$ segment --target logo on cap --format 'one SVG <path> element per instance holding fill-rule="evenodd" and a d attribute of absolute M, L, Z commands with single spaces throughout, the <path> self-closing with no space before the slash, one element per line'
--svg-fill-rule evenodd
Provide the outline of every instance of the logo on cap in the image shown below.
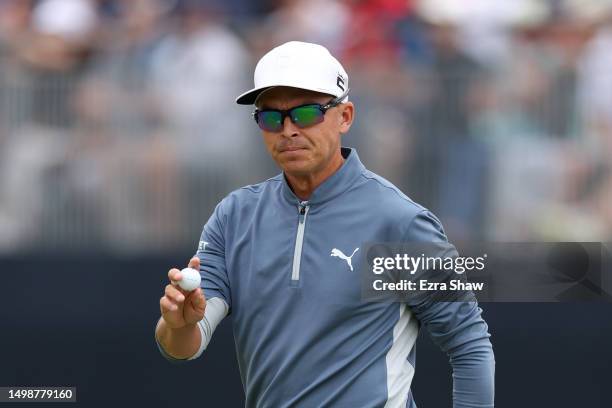
<path fill-rule="evenodd" d="M 345 82 L 341 75 L 339 74 L 338 73 L 337 81 L 337 85 L 343 92 L 345 91 L 345 87 L 344 86 Z"/>

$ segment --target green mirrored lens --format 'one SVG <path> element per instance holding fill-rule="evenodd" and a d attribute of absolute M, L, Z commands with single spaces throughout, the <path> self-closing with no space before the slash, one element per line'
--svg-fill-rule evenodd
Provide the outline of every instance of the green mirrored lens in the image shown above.
<path fill-rule="evenodd" d="M 320 123 L 323 119 L 324 114 L 316 104 L 311 106 L 307 106 L 299 107 L 294 109 L 290 111 L 291 118 L 293 123 L 300 127 L 305 127 Z"/>
<path fill-rule="evenodd" d="M 262 129 L 270 131 L 278 131 L 282 126 L 281 122 L 282 116 L 280 112 L 272 111 L 263 111 L 259 113 L 259 117 L 258 122 L 262 128 Z"/>
<path fill-rule="evenodd" d="M 264 110 L 256 112 L 256 116 L 257 122 L 261 129 L 266 131 L 277 132 L 281 131 L 284 125 L 284 121 L 285 115 L 289 115 L 290 119 L 297 127 L 304 128 L 320 123 L 324 120 L 324 112 L 319 105 L 314 104 L 312 105 L 306 105 L 294 108 L 288 111 Z"/>

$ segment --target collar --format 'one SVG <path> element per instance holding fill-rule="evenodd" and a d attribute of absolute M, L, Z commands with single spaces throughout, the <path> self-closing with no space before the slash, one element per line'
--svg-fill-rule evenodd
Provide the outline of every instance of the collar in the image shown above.
<path fill-rule="evenodd" d="M 336 197 L 346 191 L 362 173 L 366 169 L 360 160 L 355 149 L 342 147 L 341 154 L 345 160 L 341 167 L 333 174 L 321 183 L 314 191 L 308 201 L 309 205 L 322 203 L 330 200 Z M 282 175 L 283 182 L 282 187 L 282 195 L 292 204 L 298 204 L 302 201 L 294 194 L 283 173 Z"/>

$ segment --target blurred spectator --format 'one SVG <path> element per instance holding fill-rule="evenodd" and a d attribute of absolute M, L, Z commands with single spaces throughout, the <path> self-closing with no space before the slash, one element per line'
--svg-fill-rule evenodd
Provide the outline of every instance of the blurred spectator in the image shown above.
<path fill-rule="evenodd" d="M 270 14 L 264 17 L 262 22 L 253 27 L 252 32 L 247 35 L 247 40 L 251 42 L 254 48 L 255 54 L 261 54 L 270 48 L 288 41 L 295 40 L 318 43 L 324 45 L 333 53 L 341 50 L 343 46 L 343 38 L 350 20 L 348 9 L 341 0 L 275 0 L 275 7 Z"/>
<path fill-rule="evenodd" d="M 407 18 L 412 10 L 412 1 L 400 0 L 350 0 L 346 2 L 350 8 L 350 15 L 344 35 L 344 45 L 345 51 L 343 57 L 349 65 L 377 61 L 381 65 L 396 64 L 402 56 L 400 42 L 398 36 L 398 29 L 400 22 Z"/>
<path fill-rule="evenodd" d="M 483 220 L 487 209 L 487 181 L 489 154 L 485 144 L 474 137 L 472 123 L 476 105 L 481 104 L 478 84 L 486 79 L 486 73 L 482 66 L 460 47 L 457 21 L 446 15 L 446 9 L 430 10 L 426 13 L 419 9 L 428 24 L 428 35 L 432 49 L 431 71 L 421 78 L 429 87 L 429 97 L 423 108 L 423 116 L 419 122 L 418 134 L 415 146 L 417 159 L 411 169 L 420 182 L 416 188 L 425 198 L 425 202 L 444 220 L 450 235 L 456 240 L 465 240 L 481 237 L 484 232 Z"/>
<path fill-rule="evenodd" d="M 7 5 L 12 23 L 5 33 L 5 50 L 11 60 L 12 72 L 20 72 L 16 77 L 10 74 L 9 80 L 17 79 L 16 85 L 20 110 L 19 123 L 12 123 L 10 137 L 3 149 L 1 188 L 6 201 L 0 210 L 0 218 L 4 218 L 7 226 L 3 232 L 9 231 L 0 241 L 8 241 L 8 245 L 19 245 L 23 242 L 34 242 L 41 239 L 41 231 L 52 230 L 57 231 L 61 218 L 53 205 L 65 199 L 62 173 L 72 141 L 70 129 L 74 119 L 71 109 L 72 86 L 82 74 L 88 59 L 92 36 L 96 26 L 97 18 L 94 3 L 87 0 L 43 0 L 36 3 L 33 8 L 11 4 Z M 51 202 L 47 201 L 50 193 L 54 193 Z"/>
<path fill-rule="evenodd" d="M 590 12 L 582 7 L 590 8 L 592 2 L 571 2 L 557 4 L 546 23 L 531 27 L 523 27 L 515 39 L 513 53 L 516 57 L 512 66 L 500 78 L 508 92 L 504 94 L 507 123 L 494 134 L 504 135 L 496 144 L 496 183 L 502 183 L 493 190 L 492 212 L 496 221 L 491 231 L 495 237 L 505 236 L 514 239 L 576 240 L 607 240 L 612 234 L 609 212 L 601 203 L 612 198 L 609 194 L 610 175 L 606 165 L 610 160 L 610 152 L 595 146 L 589 140 L 592 132 L 579 121 L 579 102 L 589 118 L 598 95 L 607 95 L 605 89 L 607 70 L 587 68 L 589 58 L 582 54 L 595 22 L 602 14 Z M 590 54 L 604 63 L 610 54 L 610 49 L 601 48 Z M 515 77 L 512 84 L 506 80 L 510 77 Z M 503 118 L 496 121 L 498 126 L 503 123 Z M 595 50 L 590 44 L 585 50 Z"/>
<path fill-rule="evenodd" d="M 602 155 L 601 159 L 608 159 L 612 153 L 612 73 L 610 69 L 612 65 L 612 15 L 609 17 L 598 27 L 596 32 L 585 48 L 580 60 L 579 71 L 579 83 L 578 102 L 580 106 L 580 112 L 591 149 L 598 154 Z"/>
<path fill-rule="evenodd" d="M 0 149 L 7 134 L 25 120 L 27 115 L 29 100 L 24 93 L 24 89 L 29 78 L 23 67 L 19 58 L 19 51 L 31 36 L 30 25 L 30 18 L 32 6 L 31 1 L 19 0 L 8 0 L 0 2 Z"/>
<path fill-rule="evenodd" d="M 249 112 L 235 104 L 235 98 L 243 89 L 248 88 L 250 56 L 241 39 L 229 29 L 215 9 L 199 4 L 188 4 L 179 9 L 175 30 L 161 41 L 153 53 L 151 66 L 153 85 L 157 98 L 164 101 L 163 117 L 165 125 L 172 136 L 173 147 L 177 152 L 181 167 L 182 196 L 190 200 L 180 200 L 182 213 L 186 216 L 183 221 L 189 230 L 192 237 L 197 237 L 205 220 L 213 209 L 212 205 L 216 200 L 231 191 L 232 187 L 256 181 L 253 176 L 261 175 L 256 166 L 264 157 L 255 153 L 260 144 L 256 127 L 249 116 Z M 196 225 L 190 224 L 190 220 L 200 220 Z M 201 206 L 194 206 L 193 201 L 200 202 Z"/>
<path fill-rule="evenodd" d="M 178 29 L 161 41 L 152 54 L 151 63 L 152 85 L 158 97 L 164 100 L 163 119 L 176 135 L 174 140 L 179 147 L 181 155 L 189 162 L 200 163 L 209 162 L 211 166 L 224 165 L 227 161 L 222 157 L 232 146 L 242 146 L 247 151 L 252 138 L 245 126 L 246 121 L 233 120 L 245 112 L 235 107 L 234 98 L 250 79 L 246 72 L 250 60 L 247 50 L 238 37 L 234 34 L 212 13 L 201 6 L 195 9 L 191 8 L 181 11 L 177 25 Z M 235 152 L 237 160 L 249 157 L 240 157 L 241 152 Z M 232 137 L 221 137 L 225 133 Z"/>
<path fill-rule="evenodd" d="M 104 30 L 100 32 L 99 51 L 85 80 L 80 87 L 78 107 L 81 138 L 95 138 L 91 141 L 85 140 L 79 145 L 79 152 L 74 162 L 74 172 L 83 171 L 84 158 L 92 159 L 88 176 L 99 183 L 96 188 L 81 183 L 78 191 L 82 201 L 89 203 L 101 203 L 104 242 L 114 248 L 123 250 L 175 243 L 180 230 L 180 212 L 175 197 L 179 196 L 177 152 L 173 140 L 174 136 L 164 128 L 164 101 L 154 92 L 152 74 L 153 56 L 160 42 L 170 29 L 167 17 L 171 9 L 170 4 L 163 0 L 135 0 L 118 3 Z"/>

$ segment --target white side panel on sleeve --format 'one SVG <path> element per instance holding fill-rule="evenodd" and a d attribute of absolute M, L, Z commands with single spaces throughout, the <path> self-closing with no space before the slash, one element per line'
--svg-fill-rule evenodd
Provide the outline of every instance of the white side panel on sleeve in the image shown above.
<path fill-rule="evenodd" d="M 393 330 L 393 343 L 386 356 L 388 398 L 384 408 L 390 408 L 405 407 L 407 403 L 407 399 L 414 373 L 414 368 L 407 359 L 409 354 L 416 342 L 419 330 L 417 320 L 409 310 L 404 303 L 399 303 L 399 310 L 400 316 Z"/>
<path fill-rule="evenodd" d="M 193 360 L 201 356 L 201 355 L 208 345 L 217 326 L 228 314 L 229 308 L 225 301 L 221 298 L 215 297 L 216 298 L 207 299 L 204 318 L 197 324 L 201 333 L 201 343 L 197 352 L 187 360 Z"/>

